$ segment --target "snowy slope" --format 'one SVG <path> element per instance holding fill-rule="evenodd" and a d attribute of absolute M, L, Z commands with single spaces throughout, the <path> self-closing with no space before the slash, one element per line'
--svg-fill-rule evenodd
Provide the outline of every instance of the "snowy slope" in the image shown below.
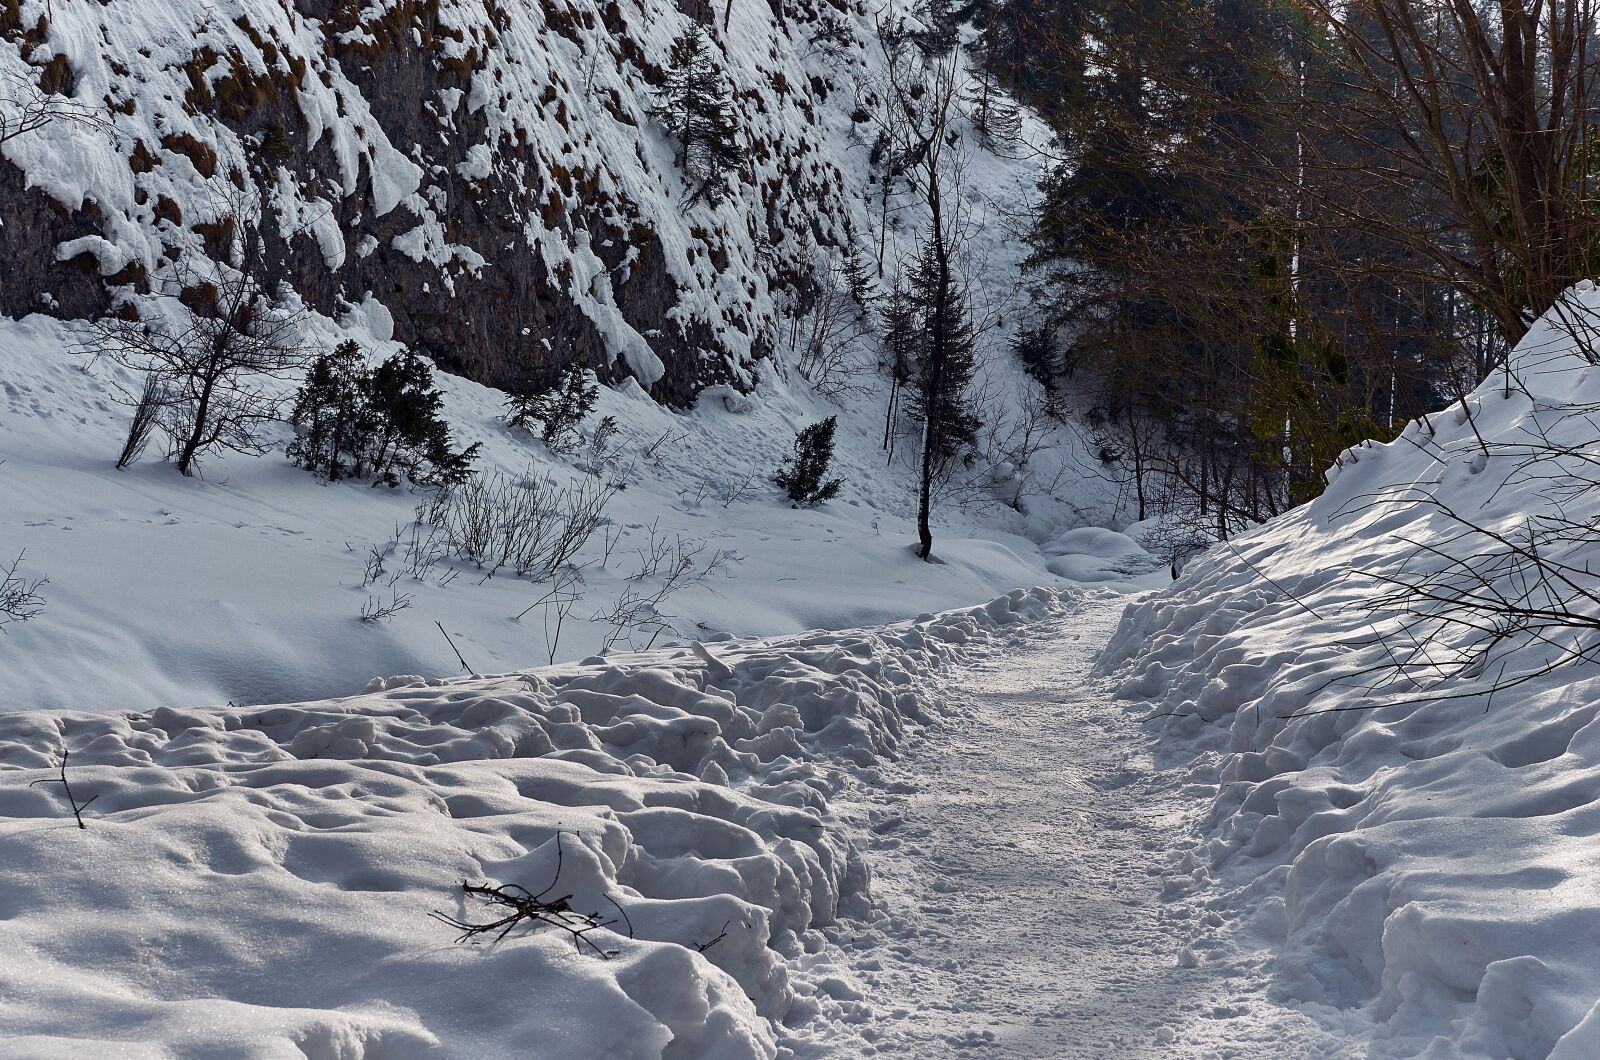
<path fill-rule="evenodd" d="M 876 765 L 938 709 L 925 679 L 956 661 L 1017 640 L 1031 625 L 1077 607 L 1078 595 L 1036 590 L 891 628 L 672 651 L 474 679 L 381 678 L 356 698 L 263 707 L 103 713 L 34 710 L 0 717 L 0 1052 L 40 1057 L 100 1055 L 543 1056 L 563 1058 L 769 1058 L 810 1023 L 859 1017 L 853 989 L 834 978 L 809 980 L 806 955 L 822 949 L 841 916 L 866 910 L 868 870 L 827 816 L 827 800 L 848 783 L 877 783 Z M 579 951 L 558 929 L 518 932 L 499 945 L 465 946 L 432 912 L 483 923 L 489 910 L 461 896 L 461 881 L 522 886 L 614 921 L 590 939 L 613 958 Z M 33 784 L 56 775 L 64 748 L 72 797 L 90 804 L 78 829 L 61 786 Z"/>
<path fill-rule="evenodd" d="M 1322 498 L 1196 561 L 1174 587 L 1131 607 L 1100 666 L 1120 676 L 1122 696 L 1144 702 L 1171 755 L 1194 757 L 1193 781 L 1214 791 L 1214 805 L 1171 898 L 1193 925 L 1189 958 L 1224 975 L 1243 974 L 1274 953 L 1278 990 L 1334 1024 L 1374 1036 L 1374 1056 L 1576 1058 L 1600 1055 L 1600 887 L 1600 667 L 1567 656 L 1593 642 L 1586 627 L 1547 628 L 1541 639 L 1447 607 L 1463 562 L 1480 566 L 1502 548 L 1445 511 L 1509 539 L 1558 514 L 1592 528 L 1600 514 L 1600 498 L 1592 487 L 1600 381 L 1593 338 L 1600 294 L 1585 282 L 1521 342 L 1510 364 L 1460 404 L 1413 424 L 1391 445 L 1366 444 L 1344 454 Z M 1421 624 L 1384 599 L 1405 583 L 1442 597 L 1423 610 L 1465 618 L 1477 626 Z M 1592 591 L 1593 539 L 1585 533 L 1548 549 L 1584 591 Z M 1483 584 L 1513 600 L 1534 584 L 1504 565 Z M 1451 660 L 1488 648 L 1488 655 L 1458 674 Z M 1591 601 L 1578 598 L 1576 611 L 1593 617 Z"/>
<path fill-rule="evenodd" d="M 892 466 L 880 447 L 887 394 L 872 342 L 862 343 L 854 388 L 825 400 L 798 373 L 786 341 L 756 360 L 755 342 L 792 303 L 763 288 L 751 225 L 765 216 L 784 247 L 775 261 L 829 264 L 812 237 L 844 232 L 873 195 L 847 89 L 875 74 L 868 15 L 795 5 L 777 24 L 765 4 L 736 4 L 723 40 L 759 140 L 819 153 L 815 168 L 781 151 L 758 171 L 806 171 L 843 188 L 839 219 L 810 191 L 805 216 L 765 209 L 752 189 L 714 214 L 731 256 L 706 269 L 682 229 L 710 222 L 655 185 L 669 180 L 670 148 L 646 118 L 651 94 L 639 48 L 655 56 L 682 18 L 646 3 L 540 30 L 558 6 L 516 5 L 470 80 L 493 100 L 466 107 L 491 148 L 509 137 L 539 149 L 516 165 L 548 176 L 569 148 L 630 188 L 642 225 L 673 250 L 672 281 L 692 330 L 747 344 L 723 363 L 748 396 L 713 387 L 680 415 L 647 398 L 652 359 L 679 356 L 672 335 L 646 333 L 644 349 L 618 323 L 598 368 L 612 382 L 596 412 L 620 423 L 622 452 L 607 473 L 627 482 L 608 510 L 610 526 L 584 553 L 583 597 L 554 638 L 554 606 L 537 604 L 551 586 L 461 569 L 456 578 L 363 585 L 370 549 L 398 556 L 422 497 L 351 484 L 321 485 L 283 459 L 284 427 L 265 456 L 210 458 L 202 481 L 181 481 L 152 455 L 125 474 L 110 469 L 129 415 L 112 397 L 135 381 L 72 353 L 81 326 L 37 315 L 0 323 L 0 563 L 26 551 L 25 571 L 49 578 L 44 615 L 0 640 L 0 709 L 254 703 L 352 693 L 375 672 L 461 673 L 455 652 L 434 625 L 444 623 L 468 664 L 481 670 L 587 657 L 610 633 L 595 617 L 653 582 L 639 572 L 653 544 L 685 542 L 702 566 L 723 549 L 718 572 L 668 601 L 675 634 L 769 634 L 882 621 L 979 600 L 1018 585 L 1129 584 L 1153 565 L 1126 542 L 1060 533 L 1113 519 L 1114 498 L 1078 435 L 1060 426 L 1025 466 L 1015 457 L 1016 410 L 1043 397 L 1004 349 L 1020 308 L 1016 297 L 1022 246 L 1011 227 L 1037 183 L 1040 161 L 1022 144 L 1004 156 L 985 150 L 958 124 L 973 159 L 962 192 L 974 229 L 965 256 L 981 310 L 995 318 L 978 386 L 992 415 L 978 452 L 936 514 L 938 564 L 910 558 L 914 443 L 902 444 Z M 319 180 L 356 180 L 361 217 L 401 215 L 412 201 L 383 191 L 408 171 L 399 137 L 417 130 L 366 119 L 389 98 L 371 91 L 388 55 L 411 54 L 392 35 L 357 68 L 333 59 L 362 34 L 261 0 L 230 0 L 231 23 L 210 5 L 64 4 L 35 32 L 42 6 L 27 0 L 18 21 L 0 26 L 36 63 L 64 55 L 84 100 L 102 92 L 137 103 L 109 133 L 62 123 L 6 142 L 4 152 L 33 185 L 70 204 L 93 199 L 104 235 L 68 248 L 160 272 L 164 247 L 204 250 L 204 235 L 156 216 L 165 197 L 200 224 L 224 181 L 199 174 L 176 147 L 159 152 L 163 164 L 131 173 L 118 150 L 166 136 L 191 136 L 226 157 L 250 158 L 252 140 L 184 94 L 191 50 L 227 56 L 211 73 L 268 59 L 254 26 L 284 22 L 274 64 L 310 70 L 295 108 L 321 116 L 314 141 L 340 161 Z M 376 252 L 374 268 L 400 285 L 341 284 L 338 295 L 292 274 L 309 306 L 306 343 L 322 350 L 353 337 L 377 360 L 408 340 L 444 363 L 492 376 L 457 336 L 424 335 L 406 258 Z M 483 443 L 480 471 L 580 482 L 578 463 L 504 427 L 500 392 L 441 373 L 448 415 L 459 443 Z M 842 497 L 814 511 L 790 511 L 769 481 L 798 429 L 832 414 L 840 417 L 836 473 L 847 480 Z M 486 8 L 449 3 L 379 5 L 337 17 L 457 26 L 471 39 Z M 451 306 L 449 319 L 477 334 L 550 302 L 546 290 Z M 580 226 L 535 235 L 552 268 L 584 275 Z M 917 206 L 902 195 L 890 206 L 889 263 L 912 248 L 920 228 Z M 369 597 L 409 594 L 412 606 L 380 624 L 357 620 Z M 595 275 L 582 283 L 591 325 L 610 318 L 600 304 L 623 296 Z M 841 19 L 847 48 L 799 46 L 814 21 Z M 558 363 L 585 348 L 566 325 L 558 337 L 526 337 Z M 305 212 L 313 192 L 276 179 L 277 207 Z M 552 139 L 563 108 L 582 115 L 578 147 Z M 547 67 L 558 99 L 533 106 L 527 98 Z M 146 57 L 136 25 L 161 27 Z M 467 150 L 467 124 L 438 143 Z M 738 277 L 758 287 L 755 303 L 730 287 Z M 610 114 L 613 89 L 635 125 Z"/>
<path fill-rule="evenodd" d="M 227 702 L 254 703 L 351 693 L 378 672 L 461 673 L 460 663 L 433 623 L 443 621 L 466 660 L 480 672 L 550 662 L 543 607 L 513 621 L 551 587 L 503 573 L 487 581 L 468 564 L 446 585 L 438 575 L 363 588 L 367 550 L 403 538 L 424 495 L 354 483 L 324 484 L 285 460 L 286 427 L 272 452 L 210 461 L 203 478 L 186 480 L 155 459 L 119 473 L 111 467 L 127 414 L 108 397 L 109 365 L 88 366 L 66 348 L 67 331 L 44 317 L 0 325 L 6 368 L 0 387 L 1 554 L 26 552 L 25 569 L 49 578 L 44 614 L 0 637 L 3 709 L 67 706 L 125 709 Z M 877 409 L 843 416 L 836 461 L 848 484 L 842 497 L 816 510 L 792 511 L 770 480 L 798 428 L 829 413 L 806 389 L 774 384 L 731 412 L 722 396 L 710 395 L 687 417 L 664 410 L 635 389 L 604 390 L 600 411 L 621 423 L 625 488 L 610 504 L 610 559 L 601 534 L 582 552 L 584 593 L 555 646 L 556 660 L 582 658 L 600 649 L 608 629 L 590 618 L 635 585 L 650 541 L 703 543 L 702 567 L 718 549 L 732 553 L 726 568 L 667 602 L 676 631 L 701 637 L 726 631 L 757 635 L 885 621 L 982 599 L 1018 585 L 1056 583 L 1021 517 L 966 519 L 953 510 L 940 528 L 939 564 L 923 564 L 911 554 L 912 479 L 903 467 L 886 468 L 875 439 Z M 502 394 L 440 374 L 458 441 L 484 443 L 479 469 L 523 476 L 530 468 L 570 483 L 586 474 L 503 424 Z M 413 595 L 413 606 L 380 623 L 363 623 L 358 614 L 369 596 L 399 591 Z"/>

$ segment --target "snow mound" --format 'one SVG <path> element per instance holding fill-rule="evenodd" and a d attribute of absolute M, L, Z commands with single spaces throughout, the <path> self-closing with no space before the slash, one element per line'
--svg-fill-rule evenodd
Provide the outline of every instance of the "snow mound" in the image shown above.
<path fill-rule="evenodd" d="M 1125 583 L 1158 567 L 1160 563 L 1130 536 L 1108 529 L 1090 526 L 1074 528 L 1063 532 L 1040 548 L 1049 559 L 1045 567 L 1056 575 L 1078 582 L 1093 584 L 1113 582 Z"/>
<path fill-rule="evenodd" d="M 1460 519 L 1511 540 L 1557 515 L 1591 527 L 1600 514 L 1592 467 L 1600 376 L 1593 348 L 1573 336 L 1594 333 L 1600 296 L 1588 283 L 1579 286 L 1519 344 L 1509 363 L 1464 400 L 1411 425 L 1390 445 L 1367 443 L 1342 455 L 1324 496 L 1244 537 L 1212 548 L 1171 588 L 1131 607 L 1099 666 L 1121 678 L 1121 696 L 1147 702 L 1171 752 L 1194 756 L 1195 781 L 1216 791 L 1200 840 L 1168 883 L 1176 908 L 1194 919 L 1194 959 L 1224 970 L 1259 962 L 1262 941 L 1276 949 L 1278 988 L 1333 1021 L 1369 1023 L 1376 1055 L 1600 1056 L 1600 895 L 1593 883 L 1600 860 L 1600 669 L 1567 649 L 1583 629 L 1546 629 L 1542 640 L 1469 614 L 1476 627 L 1446 624 L 1433 639 L 1390 598 L 1399 584 L 1423 585 L 1448 598 L 1453 577 L 1497 550 Z M 1587 590 L 1595 545 L 1583 538 L 1555 542 L 1550 553 Z M 1483 592 L 1517 596 L 1517 572 L 1506 564 L 1488 575 Z M 1487 664 L 1451 665 L 1488 648 Z"/>
<path fill-rule="evenodd" d="M 867 907 L 868 874 L 858 852 L 831 829 L 826 801 L 848 781 L 840 766 L 871 767 L 937 708 L 923 678 L 971 652 L 1076 606 L 1081 596 L 1037 589 L 884 629 L 683 647 L 483 678 L 442 680 L 403 675 L 374 679 L 367 694 L 337 701 L 114 714 L 41 710 L 0 716 L 0 1034 L 28 1056 L 72 1056 L 145 1046 L 181 1053 L 321 1056 L 532 1055 L 564 1058 L 775 1057 L 784 1023 L 801 1024 L 823 1008 L 796 962 L 825 943 L 822 928 Z M 461 896 L 462 880 L 554 888 L 576 910 L 626 913 L 602 939 L 614 960 L 577 953 L 568 937 L 547 928 L 488 946 L 456 945 L 433 911 L 475 922 L 491 918 Z M 93 802 L 79 831 L 58 779 L 62 752 L 73 798 Z"/>

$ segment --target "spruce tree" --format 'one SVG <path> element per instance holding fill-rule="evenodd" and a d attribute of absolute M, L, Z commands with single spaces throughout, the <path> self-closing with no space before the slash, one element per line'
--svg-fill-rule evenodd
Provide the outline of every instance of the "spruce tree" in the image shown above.
<path fill-rule="evenodd" d="M 599 395 L 599 386 L 590 381 L 588 373 L 582 362 L 574 360 L 565 366 L 557 386 L 543 393 L 513 394 L 507 400 L 509 425 L 531 431 L 536 423 L 540 425 L 541 437 L 552 452 L 567 452 L 576 440 L 578 428 L 594 409 Z"/>
<path fill-rule="evenodd" d="M 930 521 L 933 487 L 953 459 L 974 443 L 981 422 L 969 406 L 967 391 L 976 370 L 975 334 L 966 295 L 955 274 L 951 251 L 937 232 L 926 241 L 910 279 L 910 292 L 922 323 L 908 386 L 911 394 L 910 410 L 923 429 L 918 513 L 919 556 L 925 560 L 931 558 L 932 540 Z"/>
<path fill-rule="evenodd" d="M 1010 342 L 1011 349 L 1022 364 L 1025 371 L 1048 391 L 1053 391 L 1061 379 L 1068 371 L 1057 328 L 1048 321 L 1023 326 Z"/>
<path fill-rule="evenodd" d="M 726 195 L 730 178 L 744 161 L 732 115 L 732 93 L 721 73 L 706 28 L 697 21 L 672 45 L 666 82 L 659 93 L 652 113 L 678 142 L 677 162 L 693 186 L 688 202 L 705 201 L 714 206 Z"/>
<path fill-rule="evenodd" d="M 347 342 L 313 362 L 290 417 L 298 431 L 286 454 L 302 467 L 329 479 L 374 477 L 376 481 L 395 486 L 403 475 L 413 483 L 453 485 L 469 475 L 478 444 L 457 453 L 452 447 L 449 425 L 442 417 L 443 393 L 433 388 L 432 368 L 410 349 L 392 356 L 375 369 L 368 369 L 364 354 L 354 342 Z"/>
<path fill-rule="evenodd" d="M 836 417 L 831 416 L 799 431 L 794 442 L 794 455 L 788 458 L 775 476 L 776 483 L 784 488 L 790 500 L 797 506 L 810 506 L 830 499 L 837 495 L 844 481 L 826 478 L 833 454 Z"/>
<path fill-rule="evenodd" d="M 477 442 L 460 452 L 453 451 L 448 423 L 442 418 L 443 392 L 433 388 L 433 372 L 425 360 L 413 350 L 406 349 L 388 358 L 373 373 L 368 399 L 380 426 L 373 464 L 374 473 L 390 485 L 398 484 L 397 471 L 403 471 L 411 481 L 453 485 L 471 475 L 471 464 L 481 446 Z"/>

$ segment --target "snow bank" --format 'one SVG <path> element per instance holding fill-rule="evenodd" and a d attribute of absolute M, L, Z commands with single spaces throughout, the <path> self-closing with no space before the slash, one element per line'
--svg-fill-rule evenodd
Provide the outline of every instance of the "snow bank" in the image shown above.
<path fill-rule="evenodd" d="M 1490 664 L 1444 678 L 1453 651 L 1482 649 L 1494 629 L 1445 631 L 1402 676 L 1393 660 L 1411 657 L 1417 627 L 1383 600 L 1398 578 L 1440 588 L 1456 564 L 1484 554 L 1485 537 L 1466 537 L 1440 505 L 1498 534 L 1519 534 L 1533 519 L 1558 513 L 1591 526 L 1600 514 L 1600 495 L 1563 488 L 1592 481 L 1600 371 L 1575 334 L 1593 334 L 1600 294 L 1584 283 L 1518 345 L 1508 373 L 1498 373 L 1460 403 L 1413 424 L 1391 445 L 1366 444 L 1343 454 L 1324 497 L 1230 544 L 1213 547 L 1171 588 L 1131 607 L 1100 665 L 1121 677 L 1121 695 L 1144 702 L 1172 753 L 1194 757 L 1194 780 L 1216 792 L 1200 841 L 1166 881 L 1175 914 L 1193 924 L 1189 958 L 1237 975 L 1260 964 L 1262 944 L 1275 950 L 1278 989 L 1333 1022 L 1368 1025 L 1376 1055 L 1574 1057 L 1600 1055 L 1600 888 L 1600 668 L 1567 661 L 1543 673 L 1584 630 L 1553 631 L 1549 643 L 1513 633 L 1497 642 Z M 1592 539 L 1554 553 L 1588 589 Z M 1489 579 L 1499 591 L 1515 592 L 1509 576 Z"/>
<path fill-rule="evenodd" d="M 839 916 L 866 909 L 868 876 L 858 853 L 831 828 L 826 800 L 844 784 L 843 762 L 868 770 L 934 709 L 923 678 L 979 647 L 1077 605 L 1078 595 L 1038 589 L 884 629 L 688 647 L 474 679 L 377 678 L 360 697 L 273 706 L 108 713 L 38 711 L 0 715 L 0 981 L 0 1035 L 28 1056 L 74 1056 L 141 1047 L 185 1054 L 330 1056 L 525 1055 L 578 1058 L 775 1057 L 784 1028 L 819 1015 L 827 998 L 796 969 Z M 603 936 L 614 960 L 576 953 L 570 939 L 548 928 L 489 946 L 458 945 L 429 912 L 487 921 L 484 909 L 462 904 L 461 880 L 542 888 L 551 880 L 577 911 L 623 909 L 629 924 Z M 73 797 L 94 800 L 79 831 L 54 775 L 65 750 Z"/>

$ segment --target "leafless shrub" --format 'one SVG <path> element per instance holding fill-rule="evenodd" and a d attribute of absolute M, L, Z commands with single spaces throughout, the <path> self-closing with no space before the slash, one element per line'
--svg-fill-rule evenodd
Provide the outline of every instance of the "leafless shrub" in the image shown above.
<path fill-rule="evenodd" d="M 832 397 L 866 390 L 860 379 L 867 360 L 864 348 L 865 341 L 872 333 L 872 326 L 865 309 L 852 293 L 839 270 L 835 268 L 817 279 L 813 295 L 806 309 L 790 318 L 788 344 L 798 372 L 821 396 Z"/>
<path fill-rule="evenodd" d="M 520 621 L 535 609 L 541 609 L 543 626 L 548 662 L 554 664 L 565 622 L 578 602 L 583 598 L 582 587 L 584 583 L 581 570 L 572 566 L 566 566 L 556 573 L 546 591 L 527 608 L 514 617 L 513 621 Z"/>
<path fill-rule="evenodd" d="M 603 948 L 588 936 L 596 932 L 613 929 L 619 923 L 626 925 L 629 939 L 633 937 L 632 925 L 622 907 L 610 895 L 603 896 L 617 911 L 619 919 L 605 919 L 598 913 L 579 913 L 570 906 L 572 895 L 548 898 L 558 884 L 563 860 L 561 833 L 557 832 L 557 864 L 551 883 L 537 894 L 518 884 L 499 885 L 462 883 L 463 895 L 482 899 L 500 915 L 488 922 L 472 923 L 439 911 L 430 912 L 431 917 L 460 930 L 457 942 L 477 941 L 486 936 L 493 936 L 492 943 L 499 943 L 520 927 L 532 930 L 541 925 L 553 927 L 567 933 L 581 954 L 585 950 L 606 959 L 616 956 L 619 950 Z"/>
<path fill-rule="evenodd" d="M 154 372 L 146 375 L 140 395 L 133 404 L 133 412 L 125 442 L 115 466 L 121 471 L 136 462 L 142 455 L 167 403 L 166 387 L 163 378 Z"/>
<path fill-rule="evenodd" d="M 0 569 L 0 632 L 4 632 L 6 625 L 30 621 L 44 610 L 45 600 L 39 591 L 49 580 L 43 576 L 31 578 L 19 572 L 25 556 L 25 551 L 19 553 L 9 566 Z"/>
<path fill-rule="evenodd" d="M 97 129 L 109 129 L 109 123 L 93 110 L 70 98 L 43 90 L 23 76 L 0 72 L 0 144 L 59 121 Z"/>
<path fill-rule="evenodd" d="M 665 610 L 666 603 L 679 592 L 695 586 L 704 586 L 709 579 L 743 560 L 734 550 L 720 549 L 708 552 L 709 546 L 705 541 L 661 534 L 653 524 L 647 544 L 636 552 L 640 559 L 639 569 L 630 579 L 631 583 L 611 607 L 598 609 L 590 619 L 609 627 L 601 648 L 608 651 L 620 643 L 638 648 L 636 638 L 649 634 L 642 647 L 647 651 L 663 633 L 671 631 L 676 617 Z"/>
<path fill-rule="evenodd" d="M 602 418 L 596 427 L 575 466 L 590 475 L 601 476 L 614 469 L 622 450 L 619 427 L 615 418 L 609 415 Z"/>
<path fill-rule="evenodd" d="M 650 444 L 644 448 L 642 455 L 653 466 L 659 468 L 663 457 L 666 452 L 675 448 L 688 438 L 687 432 L 675 427 L 669 427 Z"/>
<path fill-rule="evenodd" d="M 588 476 L 571 486 L 559 486 L 551 476 L 512 479 L 497 472 L 474 477 L 438 496 L 419 517 L 436 518 L 454 555 L 484 571 L 485 579 L 506 568 L 518 576 L 544 582 L 573 559 L 605 521 L 605 508 L 619 487 Z"/>
<path fill-rule="evenodd" d="M 1397 486 L 1354 499 L 1341 514 L 1388 510 L 1429 515 L 1424 532 L 1395 536 L 1412 550 L 1398 570 L 1357 569 L 1350 576 L 1382 585 L 1385 591 L 1369 601 L 1371 636 L 1353 646 L 1382 646 L 1384 656 L 1372 666 L 1330 677 L 1328 683 L 1370 682 L 1372 688 L 1397 683 L 1414 691 L 1421 702 L 1494 695 L 1572 664 L 1600 660 L 1600 571 L 1594 567 L 1594 549 L 1600 541 L 1590 510 L 1600 489 L 1600 406 L 1564 405 L 1554 409 L 1535 398 L 1535 413 L 1521 421 L 1518 436 L 1489 440 L 1475 434 L 1478 451 L 1471 459 L 1474 473 L 1482 474 L 1493 461 L 1501 470 L 1485 504 L 1514 486 L 1532 487 L 1546 509 L 1492 521 L 1457 510 L 1428 485 Z M 1429 429 L 1402 438 L 1444 460 L 1463 458 L 1463 453 L 1443 450 Z M 1362 704 L 1302 711 L 1367 709 L 1392 703 L 1381 699 Z M 1464 424 L 1475 414 L 1465 402 L 1456 414 Z M 1570 441 L 1574 425 L 1595 431 Z M 1560 424 L 1564 438 L 1552 438 L 1549 427 Z M 1578 516 L 1567 510 L 1582 501 Z"/>
<path fill-rule="evenodd" d="M 392 588 L 387 599 L 380 594 L 368 596 L 360 612 L 360 617 L 363 622 L 378 623 L 412 606 L 413 595 Z"/>
<path fill-rule="evenodd" d="M 83 811 L 98 798 L 98 793 L 81 803 L 78 802 L 70 786 L 66 771 L 70 752 L 63 749 L 59 764 L 59 778 L 45 778 L 30 782 L 29 787 L 45 784 L 57 784 L 61 785 L 73 812 L 77 825 L 81 829 L 86 830 L 86 825 L 81 815 Z"/>

